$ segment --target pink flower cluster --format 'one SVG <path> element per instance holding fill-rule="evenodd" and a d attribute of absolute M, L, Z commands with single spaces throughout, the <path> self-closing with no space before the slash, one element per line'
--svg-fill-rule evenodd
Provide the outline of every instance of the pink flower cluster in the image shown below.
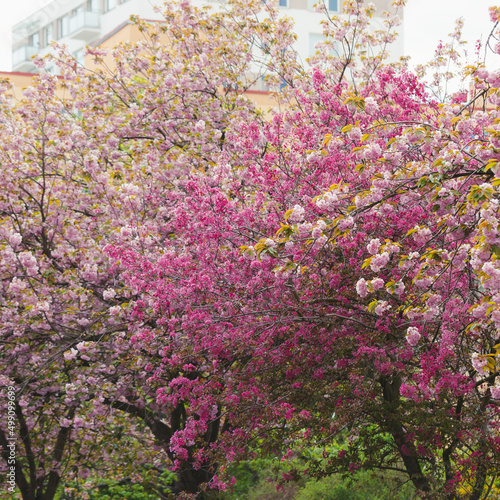
<path fill-rule="evenodd" d="M 419 331 L 416 327 L 409 327 L 407 330 L 406 337 L 407 343 L 413 347 L 417 345 L 421 338 L 421 335 Z"/>

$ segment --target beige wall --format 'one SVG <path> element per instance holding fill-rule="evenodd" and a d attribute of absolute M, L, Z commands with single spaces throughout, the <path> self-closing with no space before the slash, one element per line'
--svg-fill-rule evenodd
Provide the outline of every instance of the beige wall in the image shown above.
<path fill-rule="evenodd" d="M 137 26 L 131 24 L 128 22 L 123 23 L 110 33 L 91 45 L 109 49 L 115 47 L 121 43 L 129 42 L 134 43 L 145 39 L 144 34 L 140 32 Z M 93 69 L 96 67 L 93 56 L 85 55 L 85 66 L 89 69 Z M 113 67 L 114 63 L 111 54 L 109 54 L 103 58 L 105 64 L 109 67 Z"/>
<path fill-rule="evenodd" d="M 111 32 L 92 45 L 96 45 L 110 49 L 124 42 L 129 42 L 133 43 L 144 39 L 145 35 L 134 25 L 127 21 L 118 26 Z M 19 99 L 22 94 L 22 89 L 30 85 L 33 75 L 30 73 L 21 73 L 17 72 L 7 73 L 0 73 L 0 78 L 7 78 L 13 83 L 14 87 L 12 94 L 15 99 Z M 267 111 L 274 106 L 267 92 L 250 91 L 245 94 L 252 100 L 262 109 Z M 392 0 L 373 0 L 379 13 L 388 10 L 392 10 Z M 308 10 L 309 0 L 289 0 L 290 9 L 301 9 Z M 93 56 L 85 56 L 85 66 L 91 70 L 96 68 Z M 105 64 L 110 68 L 114 68 L 113 57 L 109 54 L 103 58 Z M 61 97 L 68 98 L 67 94 L 63 96 L 61 91 Z M 344 3 L 344 0 L 339 0 L 340 5 Z M 165 44 L 169 43 L 165 36 Z"/>
<path fill-rule="evenodd" d="M 145 39 L 144 34 L 139 30 L 137 26 L 129 23 L 122 23 L 117 29 L 94 44 L 100 47 L 111 49 L 121 43 L 130 42 L 134 43 Z M 267 113 L 271 108 L 275 107 L 275 103 L 271 100 L 269 92 L 252 90 L 245 93 L 244 95 L 254 102 L 261 110 Z M 96 68 L 93 56 L 86 56 L 85 61 L 85 66 L 91 70 Z M 113 58 L 109 52 L 103 59 L 104 63 L 111 69 L 114 65 Z M 165 35 L 163 43 L 168 44 L 168 39 Z M 303 1 L 307 2 L 307 0 L 298 0 Z"/>
<path fill-rule="evenodd" d="M 33 73 L 11 72 L 0 72 L 0 80 L 7 79 L 12 83 L 12 89 L 7 94 L 12 96 L 14 100 L 21 100 L 24 89 L 25 89 L 33 84 L 33 78 L 37 75 Z M 62 99 L 71 99 L 70 94 L 68 90 L 61 87 L 57 89 L 56 96 Z"/>
<path fill-rule="evenodd" d="M 270 111 L 276 107 L 276 101 L 273 100 L 269 92 L 261 91 L 254 91 L 250 90 L 242 94 L 250 100 L 253 101 L 260 110 L 265 112 L 267 116 Z"/>
<path fill-rule="evenodd" d="M 12 90 L 8 94 L 12 96 L 15 100 L 19 100 L 22 96 L 22 90 L 32 84 L 32 80 L 35 75 L 31 73 L 11 72 L 0 72 L 0 81 L 5 79 L 10 81 L 12 85 Z"/>
<path fill-rule="evenodd" d="M 121 43 L 129 42 L 133 43 L 145 39 L 145 35 L 139 30 L 137 26 L 126 21 L 110 33 L 94 44 L 100 47 L 111 49 Z M 0 78 L 8 78 L 13 84 L 12 96 L 16 99 L 21 99 L 23 89 L 31 85 L 33 78 L 36 75 L 31 73 L 5 72 L 0 74 Z M 244 95 L 258 106 L 263 111 L 268 114 L 270 110 L 276 107 L 276 102 L 271 99 L 271 93 L 258 90 L 248 90 Z M 94 61 L 94 56 L 87 55 L 85 58 L 85 66 L 90 70 L 96 69 L 96 65 Z M 108 68 L 112 69 L 114 65 L 113 58 L 110 53 L 102 58 Z M 59 90 L 59 96 L 66 99 L 70 98 L 68 91 Z M 292 0 L 295 1 L 307 3 L 307 0 Z M 168 45 L 168 40 L 165 35 L 164 43 Z"/>

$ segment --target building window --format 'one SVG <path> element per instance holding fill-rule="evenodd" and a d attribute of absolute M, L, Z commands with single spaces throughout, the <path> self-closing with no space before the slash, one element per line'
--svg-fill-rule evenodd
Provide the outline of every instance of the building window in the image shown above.
<path fill-rule="evenodd" d="M 327 41 L 323 34 L 309 33 L 309 56 L 313 56 L 318 50 L 316 46 L 319 42 L 320 43 Z M 340 50 L 340 44 L 334 40 L 333 48 L 328 49 L 328 54 L 334 56 L 339 56 L 341 51 Z M 331 37 L 329 40 L 331 44 Z"/>
<path fill-rule="evenodd" d="M 86 6 L 86 10 L 93 12 L 100 12 L 100 0 L 88 0 Z"/>
<path fill-rule="evenodd" d="M 116 8 L 117 4 L 117 0 L 106 0 L 106 12 L 107 12 Z"/>
<path fill-rule="evenodd" d="M 268 92 L 269 90 L 270 89 L 265 75 L 262 75 L 260 79 L 260 84 L 261 82 L 260 89 L 260 90 Z"/>
<path fill-rule="evenodd" d="M 59 37 L 64 37 L 68 35 L 69 33 L 69 16 L 66 16 L 59 19 Z"/>
<path fill-rule="evenodd" d="M 287 8 L 288 6 L 288 0 L 278 0 L 278 4 L 280 8 L 281 7 Z"/>
<path fill-rule="evenodd" d="M 317 50 L 316 45 L 317 44 L 324 41 L 324 36 L 321 34 L 315 34 L 311 33 L 310 35 L 309 33 L 309 55 L 311 56 L 315 54 Z"/>
<path fill-rule="evenodd" d="M 29 44 L 30 46 L 38 49 L 39 47 L 40 49 L 40 34 L 38 33 L 33 33 L 29 38 Z"/>
<path fill-rule="evenodd" d="M 328 4 L 328 10 L 330 11 L 337 12 L 338 10 L 338 0 L 327 0 Z"/>
<path fill-rule="evenodd" d="M 50 44 L 54 39 L 54 28 L 53 24 L 48 24 L 44 29 L 44 46 L 46 47 L 50 45 Z"/>
<path fill-rule="evenodd" d="M 83 67 L 85 64 L 85 52 L 82 48 L 81 50 L 78 50 L 74 55 L 75 59 L 79 65 Z"/>
<path fill-rule="evenodd" d="M 316 10 L 316 8 L 320 8 L 322 11 L 324 7 L 327 7 L 328 11 L 333 12 L 338 12 L 338 4 L 339 4 L 338 0 L 308 0 L 308 4 L 309 10 Z M 314 6 L 317 5 L 317 7 Z"/>

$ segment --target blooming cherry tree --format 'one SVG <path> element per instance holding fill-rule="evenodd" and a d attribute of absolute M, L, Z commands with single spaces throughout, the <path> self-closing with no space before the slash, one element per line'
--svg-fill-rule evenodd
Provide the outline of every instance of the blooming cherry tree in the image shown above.
<path fill-rule="evenodd" d="M 286 450 L 285 459 L 309 444 L 325 448 L 322 460 L 309 459 L 309 471 L 318 476 L 361 468 L 401 470 L 423 496 L 482 499 L 499 467 L 499 333 L 500 281 L 498 95 L 497 75 L 480 64 L 467 69 L 473 80 L 473 96 L 439 104 L 414 75 L 397 65 L 383 65 L 391 32 L 370 29 L 373 7 L 354 0 L 345 2 L 345 17 L 329 19 L 325 25 L 326 41 L 305 71 L 294 58 L 289 20 L 279 20 L 276 8 L 256 2 L 230 3 L 228 10 L 211 14 L 183 2 L 164 7 L 165 22 L 152 27 L 140 22 L 146 41 L 116 48 L 112 72 L 106 70 L 101 49 L 91 49 L 98 66 L 89 73 L 62 52 L 57 59 L 62 79 L 42 73 L 20 103 L 2 107 L 3 139 L 0 155 L 6 188 L 1 192 L 1 355 L 6 367 L 1 383 L 17 388 L 16 418 L 19 439 L 17 484 L 24 498 L 53 498 L 62 480 L 72 479 L 79 466 L 89 476 L 92 458 L 99 448 L 110 466 L 121 459 L 103 444 L 119 425 L 133 444 L 127 451 L 136 461 L 168 464 L 178 471 L 175 495 L 197 495 L 205 487 L 226 488 L 225 465 L 254 451 L 252 444 L 258 438 L 264 451 Z M 268 72 L 271 85 L 287 84 L 278 96 L 283 110 L 265 119 L 241 93 L 261 71 Z M 1 422 L 0 445 L 6 462 L 7 428 Z M 344 447 L 330 451 L 334 436 L 348 437 Z M 71 100 L 59 100 L 56 88 L 66 88 Z M 387 16 L 387 29 L 397 26 L 397 17 Z M 487 96 L 490 110 L 475 109 Z M 343 50 L 331 54 L 333 41 L 341 43 Z"/>
<path fill-rule="evenodd" d="M 150 328 L 152 337 L 163 334 L 164 327 L 155 314 L 153 300 L 124 282 L 120 265 L 109 259 L 107 248 L 116 244 L 148 255 L 167 245 L 175 236 L 167 226 L 172 217 L 184 228 L 186 202 L 191 188 L 189 178 L 210 171 L 223 173 L 235 153 L 230 139 L 249 117 L 263 124 L 263 116 L 241 92 L 252 84 L 251 45 L 269 37 L 270 25 L 285 33 L 279 22 L 260 23 L 238 4 L 228 12 L 213 13 L 184 3 L 167 5 L 162 12 L 166 21 L 152 25 L 137 20 L 145 41 L 115 48 L 111 70 L 104 62 L 104 50 L 88 49 L 97 66 L 91 71 L 79 67 L 63 48 L 53 62 L 60 68 L 60 78 L 44 72 L 46 60 L 36 59 L 41 71 L 18 104 L 5 99 L 0 110 L 3 124 L 1 154 L 4 188 L 0 196 L 1 355 L 5 368 L 1 381 L 2 387 L 16 387 L 16 483 L 24 499 L 53 498 L 63 482 L 101 472 L 95 454 L 111 471 L 115 467 L 134 478 L 134 470 L 123 469 L 121 462 L 169 466 L 177 459 L 182 461 L 174 491 L 196 492 L 213 477 L 213 468 L 202 468 L 203 460 L 196 450 L 217 440 L 221 410 L 203 401 L 204 420 L 199 425 L 187 419 L 184 399 L 155 401 L 157 388 L 165 383 L 184 390 L 197 380 L 196 370 L 186 374 L 181 385 L 177 366 L 156 374 L 156 361 L 164 356 L 158 346 L 148 346 L 144 327 Z M 183 430 L 192 449 L 187 455 L 175 454 L 175 432 Z M 9 431 L 1 421 L 2 467 L 7 467 Z M 204 424 L 205 445 L 194 441 Z M 242 37 L 242 25 L 246 22 L 253 38 Z M 282 47 L 287 43 L 284 35 L 279 39 Z M 122 454 L 117 456 L 115 446 L 121 446 Z"/>
<path fill-rule="evenodd" d="M 317 475 L 362 468 L 389 469 L 405 472 L 420 494 L 455 498 L 463 492 L 471 499 L 482 498 L 495 476 L 499 461 L 497 354 L 500 349 L 496 312 L 499 306 L 497 281 L 498 153 L 496 145 L 497 87 L 481 68 L 471 70 L 478 93 L 467 102 L 436 103 L 412 74 L 389 67 L 375 67 L 368 82 L 355 79 L 355 88 L 330 66 L 325 70 L 316 65 L 309 79 L 297 78 L 288 90 L 296 102 L 264 127 L 252 123 L 242 126 L 238 143 L 241 153 L 223 177 L 191 177 L 183 218 L 172 217 L 169 224 L 176 236 L 156 259 L 115 247 L 111 254 L 130 270 L 129 281 L 153 296 L 170 340 L 165 343 L 163 364 L 203 367 L 203 401 L 224 411 L 225 436 L 209 451 L 216 460 L 248 453 L 247 445 L 258 436 L 270 449 L 299 447 L 305 443 L 328 447 L 332 436 L 349 433 L 346 447 L 309 464 Z M 189 400 L 190 408 L 198 407 L 191 429 L 205 430 L 198 393 L 181 375 L 166 393 L 174 400 Z M 178 433 L 176 453 L 182 457 L 194 434 Z M 473 111 L 474 103 L 487 92 L 492 111 Z M 189 338 L 189 353 L 175 347 Z"/>

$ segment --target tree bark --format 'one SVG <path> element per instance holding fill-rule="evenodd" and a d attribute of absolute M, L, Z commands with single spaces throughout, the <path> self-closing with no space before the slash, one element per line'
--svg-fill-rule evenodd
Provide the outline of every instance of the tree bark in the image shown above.
<path fill-rule="evenodd" d="M 383 398 L 385 403 L 386 415 L 384 424 L 392 436 L 396 445 L 410 479 L 418 491 L 426 493 L 431 491 L 432 489 L 428 481 L 422 471 L 418 458 L 414 452 L 414 444 L 409 440 L 401 422 L 399 419 L 395 410 L 399 407 L 400 401 L 400 391 L 401 381 L 398 377 L 392 380 L 383 375 L 379 380 L 383 393 Z"/>
<path fill-rule="evenodd" d="M 175 431 L 182 429 L 186 418 L 186 412 L 183 402 L 180 402 L 177 407 L 172 410 L 170 422 L 170 426 L 159 420 L 142 408 L 138 408 L 133 404 L 120 401 L 115 401 L 107 399 L 105 401 L 108 405 L 142 419 L 150 429 L 156 439 L 161 445 L 171 460 L 173 461 L 175 457 L 170 450 L 170 441 Z M 197 499 L 202 500 L 206 496 L 200 490 L 201 485 L 209 481 L 213 476 L 213 472 L 203 468 L 195 469 L 192 464 L 195 459 L 188 459 L 182 463 L 181 469 L 176 472 L 178 479 L 171 490 L 176 494 L 185 493 L 191 493 L 198 494 Z M 220 409 L 218 413 L 218 418 L 209 424 L 204 439 L 207 444 L 214 442 L 218 439 L 220 428 Z"/>

